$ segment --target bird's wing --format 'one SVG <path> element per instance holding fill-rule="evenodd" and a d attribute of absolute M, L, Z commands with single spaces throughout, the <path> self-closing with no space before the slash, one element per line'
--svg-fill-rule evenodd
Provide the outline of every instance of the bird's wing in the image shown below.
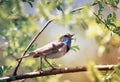
<path fill-rule="evenodd" d="M 60 48 L 64 48 L 64 51 L 67 51 L 65 50 L 66 48 L 65 49 L 66 44 L 63 42 L 55 41 L 57 42 L 53 42 L 46 45 L 33 51 L 32 53 L 36 53 L 32 55 L 34 56 L 33 57 L 46 56 L 53 54 L 55 54 L 61 51 L 62 49 Z"/>

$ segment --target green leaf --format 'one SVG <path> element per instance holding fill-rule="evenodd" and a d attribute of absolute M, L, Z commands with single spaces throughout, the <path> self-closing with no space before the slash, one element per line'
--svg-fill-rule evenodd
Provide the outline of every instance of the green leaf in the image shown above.
<path fill-rule="evenodd" d="M 0 4 L 2 4 L 4 1 L 5 0 L 0 0 Z"/>
<path fill-rule="evenodd" d="M 114 67 L 114 69 L 115 73 L 113 77 L 116 81 L 116 82 L 120 82 L 120 71 L 119 67 Z"/>
<path fill-rule="evenodd" d="M 120 26 L 119 26 L 113 29 L 114 34 L 115 33 L 119 35 L 120 37 Z"/>
<path fill-rule="evenodd" d="M 23 2 L 27 2 L 27 0 L 22 0 Z"/>
<path fill-rule="evenodd" d="M 33 6 L 32 2 L 28 1 L 28 3 L 32 8 Z"/>
<path fill-rule="evenodd" d="M 59 10 L 61 10 L 61 6 L 59 5 L 58 5 L 55 7 Z"/>
<path fill-rule="evenodd" d="M 109 1 L 111 6 L 115 8 L 118 8 L 119 0 L 111 0 Z"/>
<path fill-rule="evenodd" d="M 96 21 L 99 25 L 101 22 L 101 20 L 97 18 L 96 17 Z"/>
<path fill-rule="evenodd" d="M 112 13 L 110 13 L 107 17 L 107 22 L 109 23 L 117 21 L 116 20 L 116 13 L 114 12 Z"/>
<path fill-rule="evenodd" d="M 56 8 L 64 14 L 64 12 L 61 6 L 62 6 L 62 2 L 58 2 L 58 5 L 57 3 Z"/>
<path fill-rule="evenodd" d="M 0 66 L 0 76 L 4 75 L 3 74 L 3 68 L 4 67 Z"/>
<path fill-rule="evenodd" d="M 113 23 L 109 23 L 110 26 L 112 26 L 116 28 L 117 26 Z"/>
<path fill-rule="evenodd" d="M 12 67 L 13 66 L 7 66 L 3 65 L 5 66 L 0 66 L 0 76 L 2 76 L 9 71 Z"/>
<path fill-rule="evenodd" d="M 102 4 L 102 2 L 98 1 L 98 9 L 99 7 L 98 11 L 98 15 L 101 15 L 102 11 L 103 11 L 104 7 Z"/>
<path fill-rule="evenodd" d="M 75 51 L 80 50 L 79 46 L 77 45 L 75 45 L 70 48 Z"/>

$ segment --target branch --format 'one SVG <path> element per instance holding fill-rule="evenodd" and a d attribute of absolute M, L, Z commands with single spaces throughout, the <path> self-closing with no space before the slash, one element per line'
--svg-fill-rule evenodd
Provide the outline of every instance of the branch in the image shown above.
<path fill-rule="evenodd" d="M 0 78 L 0 81 L 5 81 L 6 82 L 20 80 L 30 78 L 38 77 L 50 75 L 62 74 L 67 73 L 80 72 L 82 72 L 87 71 L 87 67 L 83 66 L 80 67 L 66 68 L 61 68 L 53 70 L 47 70 L 39 72 L 23 73 L 25 74 L 23 74 L 17 75 L 4 77 Z M 116 67 L 120 68 L 120 66 L 118 65 L 98 65 L 94 67 L 100 71 L 113 70 L 115 66 Z"/>
<path fill-rule="evenodd" d="M 79 11 L 85 8 L 85 6 L 81 6 L 83 7 L 79 7 L 72 10 L 69 12 L 73 13 L 77 11 Z M 99 3 L 92 3 L 94 4 L 90 4 L 90 6 L 94 6 L 98 4 Z"/>
<path fill-rule="evenodd" d="M 70 11 L 72 13 L 77 12 L 75 11 L 79 11 L 85 8 L 83 7 L 80 7 L 76 8 Z"/>
<path fill-rule="evenodd" d="M 32 45 L 38 37 L 45 29 L 53 20 L 53 18 L 51 21 L 50 19 L 40 32 L 39 31 L 37 35 L 36 33 L 36 35 L 29 44 L 23 53 L 21 57 L 23 57 L 27 52 Z M 17 75 L 17 72 L 18 68 L 20 65 L 22 61 L 22 59 L 20 59 L 17 64 L 15 69 L 13 73 L 13 75 Z"/>
<path fill-rule="evenodd" d="M 102 20 L 94 11 L 93 13 L 104 25 L 108 28 L 110 27 L 103 21 L 105 20 Z M 109 28 L 109 30 L 110 30 L 110 29 Z"/>

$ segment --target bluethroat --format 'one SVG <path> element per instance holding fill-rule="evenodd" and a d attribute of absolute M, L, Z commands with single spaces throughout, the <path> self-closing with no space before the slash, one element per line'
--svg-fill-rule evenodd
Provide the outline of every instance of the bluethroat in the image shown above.
<path fill-rule="evenodd" d="M 58 41 L 55 41 L 48 44 L 44 46 L 33 51 L 28 54 L 30 55 L 26 55 L 22 57 L 18 58 L 18 60 L 22 58 L 27 58 L 25 57 L 33 56 L 33 58 L 38 58 L 39 57 L 44 58 L 44 59 L 54 70 L 54 67 L 48 62 L 47 58 L 54 59 L 55 58 L 59 58 L 63 56 L 69 51 L 71 47 L 71 43 L 73 38 L 71 38 L 75 35 L 73 34 L 67 34 L 63 35 L 60 37 Z"/>

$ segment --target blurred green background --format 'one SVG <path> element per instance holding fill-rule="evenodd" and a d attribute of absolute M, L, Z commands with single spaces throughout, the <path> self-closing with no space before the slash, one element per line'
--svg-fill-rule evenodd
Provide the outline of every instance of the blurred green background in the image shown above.
<path fill-rule="evenodd" d="M 58 66 L 58 68 L 64 67 L 87 66 L 90 68 L 92 66 L 90 62 L 94 62 L 94 65 L 98 65 L 105 64 L 103 65 L 114 64 L 118 64 L 119 62 L 120 50 L 120 17 L 119 0 L 63 0 L 10 0 L 0 0 L 0 57 L 0 77 L 8 75 L 12 73 L 17 63 L 16 58 L 21 56 L 27 46 L 34 36 L 39 32 L 49 19 L 56 17 L 56 19 L 49 25 L 48 26 L 35 42 L 29 50 L 28 52 L 29 52 L 48 43 L 56 40 L 63 34 L 70 33 L 75 34 L 74 39 L 72 46 L 72 48 L 64 57 L 57 59 L 53 60 L 49 60 L 53 65 Z M 108 78 L 110 71 L 105 71 L 104 73 L 100 73 L 96 70 L 89 70 L 90 72 L 83 72 L 66 74 L 50 76 L 35 78 L 25 80 L 25 81 L 34 82 L 81 82 L 79 81 L 86 82 L 119 82 L 120 80 L 119 78 L 120 74 L 115 74 L 110 77 L 112 78 Z M 39 66 L 39 59 L 27 58 L 22 60 L 22 62 L 18 71 L 18 74 L 28 72 L 32 72 L 37 70 Z M 49 69 L 50 67 L 44 62 L 43 68 L 45 69 Z M 92 72 L 94 72 L 96 74 L 92 76 Z M 116 70 L 120 72 L 120 71 L 118 69 Z"/>

